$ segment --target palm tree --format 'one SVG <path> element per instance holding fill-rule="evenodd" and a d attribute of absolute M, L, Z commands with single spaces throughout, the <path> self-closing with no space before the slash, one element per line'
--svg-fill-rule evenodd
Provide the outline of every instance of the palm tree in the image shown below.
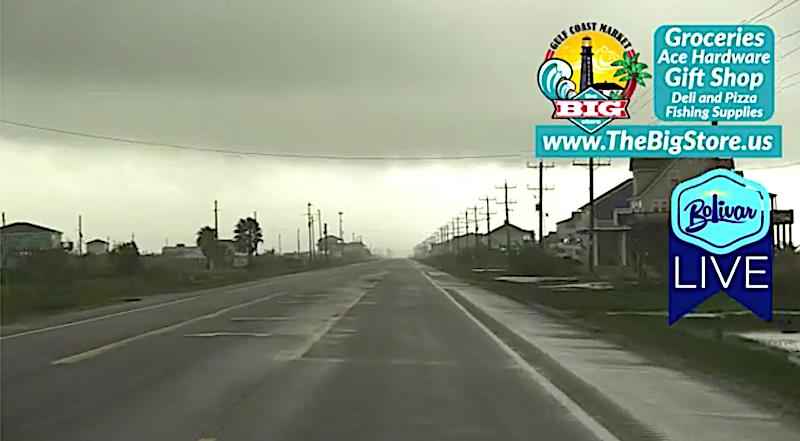
<path fill-rule="evenodd" d="M 256 219 L 249 217 L 248 218 L 239 220 L 234 231 L 234 239 L 237 245 L 237 249 L 241 252 L 245 252 L 251 257 L 256 251 L 259 243 L 263 242 L 262 231 L 260 226 Z"/>
<path fill-rule="evenodd" d="M 622 99 L 630 99 L 632 96 L 638 84 L 645 87 L 646 85 L 643 79 L 652 78 L 650 74 L 644 71 L 648 66 L 644 63 L 639 63 L 638 60 L 640 53 L 636 53 L 631 57 L 628 52 L 624 52 L 623 58 L 612 62 L 612 66 L 620 67 L 614 74 L 615 77 L 620 77 L 619 80 L 627 82 L 621 96 Z"/>
<path fill-rule="evenodd" d="M 212 265 L 212 261 L 217 259 L 219 247 L 216 230 L 208 226 L 204 226 L 198 231 L 197 236 L 196 243 L 203 253 L 206 258 L 207 269 L 211 269 Z"/>

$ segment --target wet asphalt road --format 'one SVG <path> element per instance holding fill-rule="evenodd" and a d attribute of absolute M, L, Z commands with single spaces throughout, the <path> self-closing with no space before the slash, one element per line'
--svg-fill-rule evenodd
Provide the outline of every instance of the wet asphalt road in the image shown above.
<path fill-rule="evenodd" d="M 275 278 L 248 284 L 151 299 L 147 303 L 54 318 L 15 336 L 7 329 L 0 344 L 1 357 L 2 440 L 119 441 L 274 440 L 301 441 L 416 440 L 592 440 L 596 438 L 439 289 L 435 288 L 413 263 L 403 260 L 389 260 Z"/>

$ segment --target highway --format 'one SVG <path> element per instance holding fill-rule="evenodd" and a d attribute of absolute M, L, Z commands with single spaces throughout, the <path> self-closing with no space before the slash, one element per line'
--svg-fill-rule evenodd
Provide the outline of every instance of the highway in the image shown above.
<path fill-rule="evenodd" d="M 427 277 L 423 268 L 408 260 L 384 260 L 267 279 L 252 283 L 176 295 L 151 297 L 144 302 L 51 318 L 35 327 L 4 332 L 0 345 L 2 360 L 2 440 L 148 441 L 275 440 L 299 441 L 448 440 L 595 440 L 603 437 L 572 411 L 509 350 Z"/>

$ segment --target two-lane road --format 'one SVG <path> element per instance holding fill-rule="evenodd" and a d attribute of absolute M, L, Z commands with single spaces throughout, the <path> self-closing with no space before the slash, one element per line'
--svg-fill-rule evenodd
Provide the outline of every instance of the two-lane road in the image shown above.
<path fill-rule="evenodd" d="M 4 337 L 0 343 L 2 354 L 2 440 L 28 440 L 151 440 L 188 441 L 203 440 L 347 440 L 593 440 L 598 438 L 573 412 L 569 412 L 526 368 L 409 261 L 389 260 L 269 279 L 246 285 L 188 294 L 143 307 L 97 315 Z"/>

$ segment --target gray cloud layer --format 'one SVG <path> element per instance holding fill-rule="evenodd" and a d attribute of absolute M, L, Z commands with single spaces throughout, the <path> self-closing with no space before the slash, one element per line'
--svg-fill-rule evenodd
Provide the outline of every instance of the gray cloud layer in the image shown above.
<path fill-rule="evenodd" d="M 521 168 L 531 141 L 531 126 L 548 119 L 550 109 L 533 84 L 534 74 L 552 35 L 577 21 L 607 21 L 622 29 L 649 60 L 654 28 L 665 22 L 738 22 L 766 7 L 747 0 L 646 2 L 596 1 L 569 4 L 559 1 L 294 1 L 172 0 L 168 1 L 2 0 L 1 29 L 2 115 L 6 119 L 93 133 L 165 142 L 272 152 L 351 155 L 412 155 L 521 153 L 521 160 L 502 164 L 480 179 L 465 172 L 481 164 L 402 165 L 405 175 L 423 175 L 433 168 L 454 177 L 453 193 L 475 182 L 496 182 L 506 175 L 531 173 Z M 206 207 L 213 194 L 233 195 L 242 184 L 242 167 L 231 165 L 232 158 L 182 155 L 152 147 L 138 148 L 2 127 L 4 183 L 0 204 L 26 216 L 53 217 L 56 223 L 72 224 L 71 203 L 49 213 L 47 193 L 13 186 L 24 179 L 57 183 L 59 197 L 87 191 L 79 175 L 91 176 L 94 187 L 115 189 L 104 194 L 93 187 L 92 210 L 100 200 L 116 200 L 120 189 L 110 183 L 116 174 L 97 171 L 118 168 L 120 160 L 136 164 L 151 190 L 133 190 L 127 203 L 133 207 L 146 205 L 148 192 L 194 182 L 182 177 L 185 169 L 212 176 L 213 185 L 198 185 L 197 192 L 162 193 L 164 211 L 171 205 Z M 254 162 L 252 180 L 274 212 L 296 212 L 306 198 L 328 199 L 331 213 L 346 204 L 361 215 L 366 229 L 372 211 L 392 211 L 385 200 L 387 176 L 397 176 L 392 164 L 373 164 L 365 167 L 260 161 Z M 451 196 L 449 202 L 433 201 L 415 217 L 413 230 L 399 236 L 377 230 L 374 235 L 395 247 L 409 246 L 419 239 L 419 230 L 431 231 L 477 194 Z M 785 124 L 784 139 L 797 139 L 798 87 L 779 95 L 775 123 Z M 566 215 L 584 199 L 583 185 L 560 195 L 553 216 Z M 769 21 L 779 36 L 795 29 L 800 8 L 790 8 Z M 424 194 L 391 193 L 405 204 L 395 214 L 417 211 L 419 200 L 429 197 L 423 189 L 411 186 Z M 58 163 L 63 156 L 75 156 L 92 163 L 92 170 L 66 172 Z M 346 193 L 317 191 L 322 168 L 326 179 L 348 183 Z M 777 78 L 796 72 L 800 64 L 799 53 L 778 63 Z M 141 233 L 156 248 L 162 241 L 160 227 Z M 302 176 L 306 190 L 292 190 L 293 175 Z M 785 157 L 797 160 L 800 153 L 787 141 Z M 779 55 L 800 43 L 790 39 L 778 46 Z M 296 221 L 287 216 L 281 228 L 292 234 Z M 650 109 L 634 115 L 633 122 L 649 121 Z M 196 216 L 181 220 L 192 230 L 202 219 Z M 287 199 L 269 194 L 276 187 L 292 194 Z M 612 187 L 623 172 L 603 184 Z M 242 211 L 257 203 L 241 202 Z M 554 172 L 573 177 L 567 168 Z M 134 177 L 135 171 L 127 167 L 124 175 Z M 143 228 L 132 224 L 121 229 Z M 401 221 L 392 226 L 402 231 Z"/>

